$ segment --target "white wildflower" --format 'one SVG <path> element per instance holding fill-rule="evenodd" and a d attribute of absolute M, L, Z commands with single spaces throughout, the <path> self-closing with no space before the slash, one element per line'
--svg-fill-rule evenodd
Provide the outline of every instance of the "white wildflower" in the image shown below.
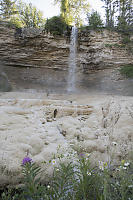
<path fill-rule="evenodd" d="M 56 164 L 56 160 L 53 159 L 51 162 L 53 166 L 54 165 Z"/>
<path fill-rule="evenodd" d="M 89 176 L 93 175 L 91 173 L 91 172 L 88 171 L 87 174 Z"/>
<path fill-rule="evenodd" d="M 123 166 L 127 167 L 131 164 L 128 162 L 127 162 L 123 164 L 125 165 Z"/>
<path fill-rule="evenodd" d="M 117 180 L 116 185 L 120 186 L 119 182 Z"/>
<path fill-rule="evenodd" d="M 100 161 L 99 162 L 99 169 L 103 171 L 104 169 L 104 162 Z"/>
<path fill-rule="evenodd" d="M 128 167 L 124 167 L 122 168 L 126 170 L 127 168 Z"/>
<path fill-rule="evenodd" d="M 104 169 L 104 167 L 100 165 L 99 168 L 99 169 L 103 171 Z"/>
<path fill-rule="evenodd" d="M 50 187 L 50 185 L 47 185 L 48 190 Z"/>
<path fill-rule="evenodd" d="M 116 168 L 116 171 L 120 171 L 120 169 L 118 168 Z"/>
<path fill-rule="evenodd" d="M 91 155 L 88 153 L 86 153 L 86 157 L 89 157 Z"/>

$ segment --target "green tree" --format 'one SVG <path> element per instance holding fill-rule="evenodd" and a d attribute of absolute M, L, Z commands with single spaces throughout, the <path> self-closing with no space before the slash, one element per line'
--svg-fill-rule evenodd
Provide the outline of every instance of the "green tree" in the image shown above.
<path fill-rule="evenodd" d="M 97 11 L 93 11 L 95 12 L 91 13 L 91 15 L 87 14 L 87 18 L 88 18 L 89 25 L 92 29 L 96 29 L 99 28 L 103 26 L 103 22 L 100 15 Z"/>
<path fill-rule="evenodd" d="M 47 19 L 45 26 L 46 31 L 52 33 L 54 35 L 62 35 L 66 29 L 67 27 L 67 25 L 64 20 L 61 16 L 55 16 L 49 19 Z"/>
<path fill-rule="evenodd" d="M 133 29 L 133 13 L 132 0 L 119 0 L 118 4 L 119 8 L 118 24 L 118 30 L 119 30 L 126 33 L 127 32 L 129 31 L 130 28 L 131 30 L 131 26 Z"/>
<path fill-rule="evenodd" d="M 33 27 L 38 28 L 36 27 L 44 26 L 45 22 L 45 18 L 44 20 L 43 15 L 41 11 L 40 10 L 36 10 L 38 9 L 30 3 L 28 4 L 25 3 L 20 0 L 17 5 L 18 13 L 18 15 L 16 19 L 17 19 L 17 23 L 21 22 L 22 25 L 20 26 L 27 27 Z"/>
<path fill-rule="evenodd" d="M 17 1 L 9 0 L 0 0 L 0 15 L 1 15 L 3 19 L 10 19 L 11 16 L 16 14 L 17 13 L 16 6 L 15 2 Z"/>
<path fill-rule="evenodd" d="M 80 26 L 82 23 L 83 22 L 82 15 L 88 12 L 89 8 L 89 2 L 88 4 L 87 0 L 55 0 L 55 3 L 59 3 L 61 12 L 61 16 L 65 19 L 65 21 L 68 25 L 77 24 L 75 25 Z"/>
<path fill-rule="evenodd" d="M 116 11 L 117 13 L 117 4 L 118 0 L 100 0 L 103 1 L 105 4 L 104 8 L 105 7 L 106 24 L 106 27 L 109 28 L 110 28 L 114 27 L 115 21 L 115 17 L 114 19 L 115 15 Z"/>
<path fill-rule="evenodd" d="M 133 4 L 132 0 L 100 0 L 103 1 L 105 4 L 106 22 L 106 27 L 110 28 L 114 27 L 114 24 L 117 24 L 119 30 L 124 31 L 125 31 L 132 27 L 133 23 Z"/>

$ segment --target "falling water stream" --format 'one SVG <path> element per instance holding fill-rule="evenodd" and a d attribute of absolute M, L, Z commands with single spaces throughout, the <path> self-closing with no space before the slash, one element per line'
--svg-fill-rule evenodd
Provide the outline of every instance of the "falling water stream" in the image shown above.
<path fill-rule="evenodd" d="M 67 91 L 70 92 L 71 92 L 75 91 L 76 87 L 76 65 L 77 65 L 76 61 L 77 47 L 77 43 L 78 29 L 74 26 L 73 28 L 72 26 L 71 38 L 70 49 L 69 64 L 68 78 L 67 83 L 68 83 L 67 87 Z"/>

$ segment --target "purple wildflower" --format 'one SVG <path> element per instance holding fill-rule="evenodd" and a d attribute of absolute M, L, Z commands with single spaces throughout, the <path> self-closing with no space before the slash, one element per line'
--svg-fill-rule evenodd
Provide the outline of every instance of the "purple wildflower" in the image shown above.
<path fill-rule="evenodd" d="M 28 157 L 25 157 L 22 162 L 23 166 L 24 165 L 27 163 L 31 163 L 32 161 L 32 159 Z"/>
<path fill-rule="evenodd" d="M 82 153 L 81 153 L 80 152 L 79 157 L 83 157 L 82 158 L 86 155 Z"/>

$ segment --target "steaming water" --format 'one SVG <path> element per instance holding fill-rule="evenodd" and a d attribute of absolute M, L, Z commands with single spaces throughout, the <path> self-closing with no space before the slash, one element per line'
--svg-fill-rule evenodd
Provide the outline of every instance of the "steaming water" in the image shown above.
<path fill-rule="evenodd" d="M 76 27 L 74 27 L 76 26 L 72 27 L 71 38 L 70 49 L 69 64 L 68 78 L 67 83 L 68 81 L 67 90 L 68 92 L 72 92 L 75 91 L 76 87 L 76 67 L 77 63 L 76 62 L 77 46 L 77 35 L 78 31 Z"/>

